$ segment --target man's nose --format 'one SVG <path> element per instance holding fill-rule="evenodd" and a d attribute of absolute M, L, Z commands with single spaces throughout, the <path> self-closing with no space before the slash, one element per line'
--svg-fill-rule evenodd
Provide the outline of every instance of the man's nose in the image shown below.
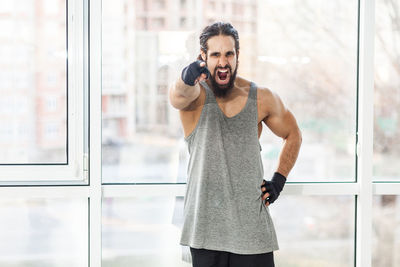
<path fill-rule="evenodd" d="M 228 65 L 228 60 L 226 56 L 221 56 L 219 60 L 219 65 L 220 67 L 224 67 Z"/>

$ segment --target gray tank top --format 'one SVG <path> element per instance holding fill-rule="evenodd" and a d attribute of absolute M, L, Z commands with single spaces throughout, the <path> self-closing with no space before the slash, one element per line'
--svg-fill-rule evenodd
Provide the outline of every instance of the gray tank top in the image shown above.
<path fill-rule="evenodd" d="M 227 117 L 219 107 L 212 91 L 205 82 L 201 82 L 206 92 L 206 100 L 197 125 L 193 132 L 184 139 L 187 143 L 190 156 L 188 166 L 188 178 L 184 206 L 184 220 L 180 244 L 186 246 L 215 250 L 226 251 L 239 254 L 253 254 L 266 253 L 278 249 L 278 245 L 275 231 L 268 209 L 262 201 L 261 196 L 261 186 L 263 179 L 263 167 L 260 152 L 261 148 L 258 137 L 257 86 L 252 82 L 245 107 L 238 114 L 232 117 Z"/>

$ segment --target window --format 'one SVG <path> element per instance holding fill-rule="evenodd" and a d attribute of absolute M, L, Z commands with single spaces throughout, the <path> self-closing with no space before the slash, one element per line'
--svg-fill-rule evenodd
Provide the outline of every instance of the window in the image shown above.
<path fill-rule="evenodd" d="M 0 46 L 0 67 L 2 75 L 0 75 L 0 101 L 5 111 L 0 118 L 3 138 L 0 143 L 0 147 L 6 156 L 0 160 L 0 184 L 9 184 L 27 181 L 33 184 L 46 181 L 50 183 L 62 180 L 66 183 L 84 183 L 83 166 L 84 147 L 83 143 L 84 119 L 83 107 L 85 87 L 84 80 L 85 73 L 83 68 L 84 62 L 84 44 L 83 40 L 84 28 L 83 12 L 77 1 L 71 0 L 45 1 L 25 0 L 18 4 L 14 2 L 2 5 L 0 22 L 2 26 Z M 21 128 L 24 138 L 18 138 L 20 132 Z"/>
<path fill-rule="evenodd" d="M 140 264 L 147 266 L 153 266 L 162 265 L 168 267 L 188 267 L 192 265 L 180 259 L 187 257 L 189 252 L 182 249 L 179 245 L 180 231 L 182 226 L 183 206 L 184 197 L 167 197 L 163 196 L 155 197 L 144 196 L 131 198 L 104 198 L 103 203 L 103 266 L 116 266 L 122 261 L 127 265 L 134 266 Z M 274 209 L 272 214 L 277 233 L 280 241 L 280 250 L 275 255 L 277 265 L 284 266 L 327 266 L 334 261 L 339 266 L 353 266 L 354 260 L 354 198 L 341 196 L 331 197 L 290 196 L 282 198 Z M 298 209 L 298 203 L 303 203 L 305 209 Z M 288 210 L 297 211 L 295 214 L 286 212 Z M 126 251 L 131 251 L 127 255 Z"/>
<path fill-rule="evenodd" d="M 181 9 L 182 8 L 186 8 L 187 2 L 187 0 L 180 0 Z"/>
<path fill-rule="evenodd" d="M 53 112 L 57 110 L 57 100 L 58 100 L 57 96 L 49 96 L 45 98 L 45 107 L 46 107 L 45 109 L 50 112 Z"/>
<path fill-rule="evenodd" d="M 89 227 L 94 209 L 88 178 L 88 126 L 89 122 L 88 87 L 88 1 L 62 0 L 34 0 L 4 1 L 0 0 L 0 111 L 0 228 L 0 236 L 2 243 L 0 250 L 0 266 L 52 266 L 59 265 L 83 267 L 88 265 L 90 257 L 89 251 L 96 246 L 89 246 L 95 226 Z"/>
<path fill-rule="evenodd" d="M 400 264 L 400 259 L 396 252 L 400 247 L 400 218 L 399 214 L 400 200 L 398 187 L 400 179 L 400 172 L 396 167 L 400 159 L 397 139 L 400 133 L 400 127 L 398 115 L 399 111 L 399 91 L 400 81 L 399 76 L 400 64 L 398 60 L 400 53 L 398 45 L 400 38 L 400 15 L 393 10 L 399 10 L 399 4 L 395 1 L 385 1 L 377 0 L 376 4 L 375 48 L 374 100 L 372 104 L 374 105 L 373 144 L 373 179 L 377 182 L 375 183 L 377 194 L 373 199 L 372 266 L 396 266 Z M 389 183 L 394 181 L 398 183 Z"/>
<path fill-rule="evenodd" d="M 254 68 L 258 82 L 265 85 L 279 94 L 282 99 L 293 112 L 303 133 L 303 142 L 300 157 L 291 175 L 293 181 L 316 181 L 320 182 L 343 181 L 355 181 L 356 116 L 357 68 L 357 1 L 336 1 L 337 7 L 342 12 L 333 12 L 325 3 L 318 1 L 309 1 L 305 2 L 295 1 L 278 2 L 274 1 L 262 1 L 259 11 L 264 10 L 263 23 L 258 23 L 259 35 L 266 36 L 257 42 L 259 51 L 257 64 Z M 281 146 L 281 142 L 269 135 L 264 135 L 262 141 L 264 145 L 263 151 L 265 169 L 270 170 L 276 166 L 276 161 L 272 161 Z"/>
<path fill-rule="evenodd" d="M 88 259 L 87 250 L 88 237 L 87 218 L 88 207 L 85 199 L 56 198 L 46 199 L 22 198 L 24 199 L 0 199 L 0 213 L 2 218 L 0 222 L 1 231 L 0 232 L 0 237 L 2 241 L 0 252 L 0 266 L 27 266 L 31 265 L 44 266 L 59 265 L 83 267 L 87 266 Z"/>
<path fill-rule="evenodd" d="M 336 5 L 342 12 L 333 12 L 325 5 L 317 1 L 310 1 L 307 5 L 294 1 L 285 2 L 263 1 L 258 4 L 258 10 L 267 16 L 258 19 L 245 13 L 241 14 L 238 18 L 240 29 L 241 48 L 239 74 L 247 76 L 260 85 L 264 85 L 277 92 L 296 115 L 305 137 L 299 160 L 291 176 L 294 181 L 317 181 L 321 182 L 344 181 L 355 181 L 356 144 L 357 46 L 357 2 L 339 1 Z M 128 103 L 135 103 L 135 111 L 128 114 L 137 116 L 136 127 L 127 127 L 134 139 L 134 131 L 147 128 L 150 137 L 164 139 L 155 132 L 150 132 L 160 119 L 155 119 L 160 105 L 156 101 L 160 84 L 168 85 L 177 77 L 179 71 L 190 58 L 195 59 L 198 55 L 196 38 L 189 38 L 189 34 L 182 25 L 181 33 L 173 33 L 167 28 L 137 32 L 134 39 L 135 47 L 126 42 L 123 50 L 132 51 L 134 66 L 130 71 L 124 68 L 128 63 L 127 58 L 108 45 L 107 31 L 104 36 L 105 44 L 103 50 L 115 56 L 103 59 L 104 67 L 111 65 L 111 60 L 125 62 L 114 66 L 113 70 L 128 73 L 118 77 L 123 87 L 129 88 L 130 92 L 126 92 Z M 262 154 L 266 173 L 271 173 L 276 164 L 277 156 L 281 147 L 281 141 L 266 130 L 261 139 L 263 149 Z M 165 110 L 165 114 L 171 126 L 180 127 L 179 119 L 173 108 Z M 134 27 L 121 19 L 129 13 L 115 14 L 116 18 L 112 20 L 106 12 L 107 19 L 103 20 L 104 27 L 118 19 L 122 22 L 121 27 Z M 176 182 L 172 174 L 160 168 L 158 177 L 160 182 Z M 235 13 L 245 9 L 238 2 L 232 2 Z M 173 153 L 169 162 L 179 165 L 167 169 L 179 169 L 182 162 L 172 161 Z M 112 38 L 124 44 L 125 35 L 121 32 L 121 36 Z M 131 182 L 144 181 L 141 177 L 134 177 L 132 168 Z M 156 165 L 160 167 L 165 164 L 143 163 L 153 170 Z M 173 25 L 172 18 L 166 17 L 162 24 Z M 108 72 L 104 72 L 103 84 L 109 84 Z M 126 165 L 126 171 L 135 166 L 127 158 Z M 159 68 L 161 64 L 170 70 L 166 74 Z M 173 135 L 169 143 L 178 141 L 177 135 Z M 135 11 L 133 5 L 122 12 Z M 130 75 L 135 75 L 136 79 L 132 82 L 128 81 Z M 116 176 L 107 181 L 119 182 Z M 255 3 L 250 3 L 249 8 L 254 8 Z M 198 32 L 204 25 L 197 25 Z M 220 18 L 209 18 L 212 22 Z M 163 151 L 161 147 L 154 152 Z M 215 11 L 218 16 L 223 12 Z M 229 20 L 230 13 L 224 19 Z M 127 145 L 132 141 L 126 140 Z"/>
<path fill-rule="evenodd" d="M 166 5 L 165 6 L 165 1 L 163 0 L 152 0 L 154 1 L 153 4 L 154 10 L 161 10 L 165 9 Z"/>
<path fill-rule="evenodd" d="M 134 198 L 104 198 L 102 214 L 103 214 L 103 240 L 102 244 L 103 254 L 102 264 L 109 267 L 119 265 L 122 261 L 125 265 L 134 266 L 140 265 L 142 266 L 189 267 L 192 265 L 182 261 L 182 250 L 179 244 L 179 227 L 182 222 L 180 222 L 183 205 L 183 198 L 167 197 L 138 197 Z M 130 254 L 125 252 L 130 250 Z"/>
<path fill-rule="evenodd" d="M 243 11 L 239 10 L 237 1 L 216 5 L 212 13 L 207 13 L 200 19 L 189 14 L 186 20 L 196 23 L 189 33 L 178 19 L 178 29 L 172 17 L 164 17 L 164 28 L 148 28 L 144 31 L 136 31 L 132 44 L 123 41 L 124 35 L 118 37 L 128 54 L 132 56 L 127 64 L 120 64 L 117 71 L 127 71 L 121 82 L 126 89 L 126 104 L 132 108 L 126 119 L 128 123 L 126 138 L 111 130 L 114 126 L 103 112 L 103 133 L 107 131 L 108 140 L 116 140 L 103 143 L 103 150 L 114 151 L 103 158 L 102 178 L 105 197 L 103 201 L 103 223 L 107 224 L 103 234 L 109 242 L 103 243 L 103 250 L 120 256 L 113 258 L 104 255 L 103 264 L 111 266 L 120 260 L 122 249 L 117 246 L 114 239 L 121 234 L 113 232 L 111 222 L 130 213 L 121 208 L 135 206 L 138 211 L 154 202 L 174 203 L 178 207 L 178 200 L 184 193 L 184 188 L 178 184 L 185 183 L 188 155 L 177 112 L 169 106 L 165 88 L 178 77 L 182 68 L 198 56 L 198 33 L 206 24 L 221 20 L 231 21 L 232 11 L 239 15 L 232 24 L 239 29 L 241 45 L 239 74 L 244 76 L 278 93 L 295 115 L 303 132 L 303 144 L 299 159 L 290 176 L 288 185 L 279 207 L 272 208 L 281 234 L 281 246 L 286 248 L 277 254 L 277 263 L 302 267 L 323 262 L 338 262 L 342 266 L 365 266 L 365 260 L 371 257 L 357 238 L 368 233 L 356 233 L 355 223 L 367 225 L 372 222 L 367 212 L 361 212 L 368 202 L 364 188 L 359 190 L 359 186 L 366 183 L 380 192 L 388 192 L 388 188 L 373 185 L 365 171 L 372 165 L 359 157 L 368 153 L 359 149 L 369 142 L 361 140 L 369 137 L 363 127 L 367 122 L 367 100 L 362 96 L 370 81 L 364 77 L 365 67 L 372 67 L 365 62 L 365 44 L 371 36 L 370 27 L 371 16 L 354 1 L 338 1 L 328 4 L 313 0 L 305 1 L 250 1 L 243 3 Z M 274 169 L 282 142 L 265 128 L 261 140 L 265 174 L 267 180 Z M 312 208 L 307 212 L 302 207 L 301 222 L 298 228 L 282 223 L 283 211 L 295 210 L 296 203 L 304 203 Z M 177 240 L 176 224 L 179 228 L 179 220 L 162 224 L 172 231 L 171 240 Z M 112 47 L 103 45 L 103 52 L 115 59 L 121 56 Z M 127 227 L 126 234 L 147 240 L 152 233 L 132 232 Z M 286 231 L 301 236 L 297 244 L 284 236 Z M 303 246 L 302 241 L 319 253 L 309 254 L 297 248 Z M 165 209 L 168 218 L 179 218 L 179 213 L 169 207 Z M 185 266 L 183 262 L 177 263 L 174 256 L 165 261 L 172 266 Z M 141 223 L 127 218 L 121 220 L 135 228 Z M 125 248 L 140 251 L 136 243 L 131 241 Z M 288 262 L 286 253 L 299 256 L 294 262 Z M 111 21 L 107 13 L 102 22 L 105 29 Z M 161 235 L 156 242 L 169 247 L 176 245 L 163 243 Z M 151 256 L 144 260 L 149 264 L 157 264 Z M 136 12 L 134 6 L 128 5 L 126 11 Z M 203 7 L 206 11 L 215 2 L 211 1 Z M 146 221 L 148 217 L 144 211 L 139 219 Z M 103 73 L 103 83 L 108 84 L 107 75 Z M 133 256 L 128 259 L 133 264 L 138 259 Z M 179 248 L 173 247 L 174 255 L 179 254 Z M 130 70 L 121 67 L 128 64 L 133 65 Z M 119 13 L 118 18 L 124 18 L 128 13 Z M 110 63 L 103 57 L 103 67 Z M 233 10 L 225 10 L 224 6 L 233 6 Z M 126 30 L 134 26 L 124 23 Z M 103 38 L 107 41 L 107 33 L 103 32 Z M 335 215 L 340 210 L 346 215 Z M 363 202 L 357 197 L 364 194 Z M 390 190 L 400 191 L 392 186 Z M 327 247 L 320 247 L 323 242 Z M 340 11 L 332 13 L 332 9 Z M 334 239 L 338 242 L 326 241 Z"/>
<path fill-rule="evenodd" d="M 278 200 L 280 203 L 272 210 L 272 217 L 276 226 L 276 230 L 280 240 L 280 249 L 276 254 L 276 264 L 282 266 L 310 266 L 314 265 L 323 266 L 328 266 L 334 262 L 337 266 L 354 266 L 354 218 L 355 199 L 349 196 L 285 196 Z M 299 208 L 299 203 L 302 203 L 302 208 Z M 287 213 L 288 209 L 294 213 Z"/>
<path fill-rule="evenodd" d="M 152 23 L 155 30 L 160 30 L 164 28 L 165 26 L 165 18 L 155 18 L 154 20 L 153 18 L 153 23 Z"/>
<path fill-rule="evenodd" d="M 400 60 L 399 62 L 400 54 L 399 44 L 400 38 L 400 15 L 393 11 L 399 8 L 398 3 L 394 1 L 377 1 L 376 16 L 375 41 L 375 65 L 374 118 L 374 179 L 378 181 L 398 181 L 400 177 L 400 171 L 397 167 L 400 157 L 399 153 L 400 149 L 398 140 L 400 137 L 400 119 L 399 115 L 400 99 Z"/>
<path fill-rule="evenodd" d="M 380 195 L 374 197 L 373 214 L 373 221 L 372 244 L 373 250 L 372 259 L 372 266 L 396 266 L 400 264 L 400 259 L 395 251 L 397 251 L 400 247 L 400 240 L 399 236 L 400 230 L 400 199 L 399 195 Z"/>
<path fill-rule="evenodd" d="M 180 20 L 180 26 L 181 28 L 185 28 L 187 24 L 187 19 L 185 17 L 181 17 Z"/>
<path fill-rule="evenodd" d="M 244 12 L 232 22 L 232 4 L 240 4 L 237 0 L 215 2 L 214 12 L 208 12 L 207 1 L 177 1 L 175 8 L 179 9 L 179 3 L 198 8 L 199 12 L 185 14 L 187 25 L 180 25 L 182 15 L 153 13 L 154 1 L 92 0 L 30 0 L 0 1 L 0 216 L 0 266 L 51 266 L 55 265 L 96 267 L 124 265 L 190 267 L 188 263 L 180 259 L 189 253 L 179 245 L 184 200 L 188 154 L 177 111 L 168 103 L 168 87 L 180 75 L 182 68 L 197 57 L 199 52 L 198 34 L 209 21 L 231 21 L 239 30 L 241 46 L 239 74 L 277 92 L 295 114 L 303 132 L 303 145 L 299 159 L 278 201 L 270 207 L 281 248 L 275 255 L 277 265 L 298 267 L 309 266 L 381 267 L 399 264 L 399 204 L 400 189 L 396 140 L 399 131 L 397 116 L 399 79 L 397 74 L 399 30 L 396 14 L 399 5 L 394 1 L 358 1 L 323 2 L 314 0 L 262 1 L 242 1 Z M 266 178 L 270 179 L 282 142 L 264 128 L 261 143 Z M 164 20 L 161 28 L 152 24 L 157 17 Z M 44 39 L 55 42 L 37 47 Z M 30 22 L 40 20 L 34 31 Z M 38 32 L 47 35 L 38 39 Z M 375 37 L 375 58 L 373 47 Z"/>
<path fill-rule="evenodd" d="M 59 127 L 58 123 L 54 122 L 47 122 L 45 125 L 45 130 L 44 135 L 46 139 L 50 141 L 50 140 L 55 139 L 58 137 L 59 133 Z"/>

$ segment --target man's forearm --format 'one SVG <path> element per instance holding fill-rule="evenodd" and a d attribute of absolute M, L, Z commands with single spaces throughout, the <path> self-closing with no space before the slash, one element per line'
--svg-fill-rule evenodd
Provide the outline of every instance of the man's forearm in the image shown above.
<path fill-rule="evenodd" d="M 278 172 L 286 177 L 288 176 L 296 161 L 298 156 L 302 140 L 301 134 L 300 130 L 297 129 L 289 134 L 289 136 L 285 139 L 283 147 L 280 154 L 279 159 L 277 171 Z"/>
<path fill-rule="evenodd" d="M 170 90 L 170 99 L 171 103 L 175 108 L 180 109 L 184 108 L 187 106 L 199 96 L 200 92 L 200 87 L 197 83 L 193 86 L 186 85 L 182 80 L 180 77 L 171 87 Z"/>
<path fill-rule="evenodd" d="M 193 86 L 186 85 L 181 78 L 178 78 L 175 83 L 174 86 L 175 93 L 180 96 L 194 100 L 195 99 L 199 96 L 200 92 L 200 88 L 198 84 L 196 84 Z"/>
<path fill-rule="evenodd" d="M 187 107 L 195 100 L 199 97 L 201 89 L 200 90 L 199 82 L 207 79 L 211 75 L 207 67 L 205 62 L 201 60 L 196 60 L 187 66 L 182 70 L 181 77 L 174 83 L 170 89 L 169 95 L 171 104 L 177 109 L 181 110 Z"/>

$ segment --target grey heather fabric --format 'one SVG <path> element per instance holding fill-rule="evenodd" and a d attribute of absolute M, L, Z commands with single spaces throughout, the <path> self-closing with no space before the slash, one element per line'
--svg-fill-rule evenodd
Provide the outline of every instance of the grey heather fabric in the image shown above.
<path fill-rule="evenodd" d="M 202 81 L 202 85 L 206 90 L 206 100 L 198 123 L 194 131 L 186 139 L 190 156 L 188 167 L 188 179 L 184 204 L 184 221 L 180 244 L 184 246 L 214 250 L 226 251 L 239 254 L 256 254 L 270 252 L 278 249 L 278 245 L 275 231 L 268 209 L 262 201 L 261 196 L 261 186 L 263 179 L 263 168 L 260 153 L 261 148 L 258 138 L 257 115 L 257 86 L 252 82 L 246 104 L 240 113 L 230 118 L 225 115 L 219 107 L 213 93 L 206 83 Z"/>

